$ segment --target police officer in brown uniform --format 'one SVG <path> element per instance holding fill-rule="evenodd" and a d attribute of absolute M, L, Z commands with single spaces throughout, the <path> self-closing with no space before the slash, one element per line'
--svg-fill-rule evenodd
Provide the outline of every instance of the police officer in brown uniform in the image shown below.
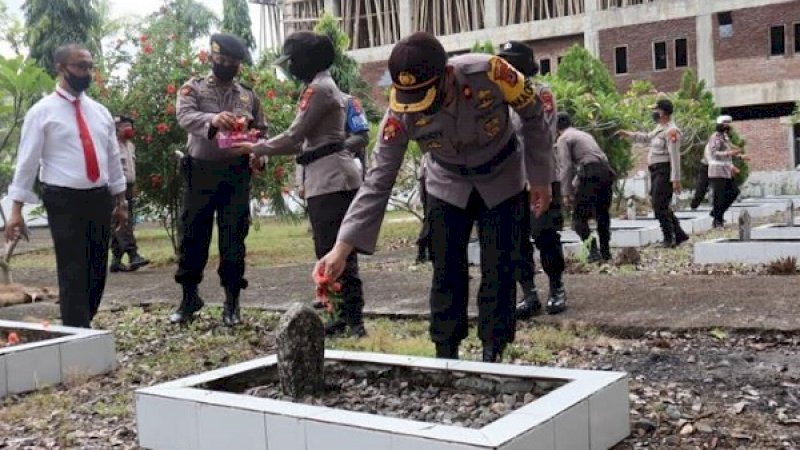
<path fill-rule="evenodd" d="M 506 345 L 514 340 L 515 329 L 514 304 L 515 300 L 514 261 L 522 234 L 524 209 L 533 206 L 538 216 L 550 204 L 551 137 L 543 116 L 543 106 L 530 81 L 500 57 L 481 54 L 461 55 L 448 60 L 445 50 L 432 34 L 417 32 L 399 41 L 393 48 L 388 65 L 392 80 L 389 109 L 385 113 L 375 150 L 373 166 L 344 220 L 334 249 L 318 262 L 314 270 L 334 276 L 343 270 L 346 258 L 354 249 L 366 253 L 374 252 L 380 228 L 391 192 L 410 140 L 415 140 L 429 157 L 426 174 L 433 268 L 430 335 L 436 346 L 437 358 L 457 358 L 459 344 L 467 335 L 468 270 L 467 247 L 473 225 L 477 221 L 480 239 L 482 280 L 478 296 L 479 324 L 478 334 L 483 344 L 483 361 L 498 361 Z M 509 105 L 519 114 L 523 122 L 524 147 L 516 138 L 512 124 Z M 530 184 L 530 196 L 524 191 L 526 181 Z"/>
<path fill-rule="evenodd" d="M 675 247 L 689 239 L 688 235 L 683 231 L 678 220 L 670 206 L 673 194 L 681 192 L 681 157 L 680 152 L 681 132 L 671 118 L 673 111 L 673 103 L 667 99 L 660 99 L 653 108 L 652 117 L 657 125 L 655 129 L 648 133 L 621 130 L 618 134 L 632 138 L 635 143 L 649 144 L 648 161 L 651 184 L 651 201 L 655 216 L 659 222 L 663 235 L 663 246 L 669 248 Z"/>
<path fill-rule="evenodd" d="M 309 32 L 295 32 L 284 41 L 283 54 L 274 64 L 286 66 L 291 76 L 305 83 L 306 87 L 297 106 L 297 116 L 286 131 L 266 141 L 243 147 L 252 150 L 258 155 L 280 155 L 295 154 L 302 149 L 296 161 L 304 167 L 304 186 L 317 257 L 321 258 L 334 247 L 341 223 L 362 182 L 361 172 L 345 142 L 346 97 L 338 88 L 328 69 L 333 63 L 335 54 L 333 44 L 327 36 Z M 326 333 L 330 335 L 348 332 L 352 336 L 366 336 L 363 321 L 363 293 L 356 252 L 352 251 L 346 255 L 346 266 L 341 277 L 343 303 L 340 305 L 339 318 L 326 324 Z"/>
<path fill-rule="evenodd" d="M 240 290 L 248 287 L 245 277 L 245 241 L 249 227 L 250 164 L 260 165 L 258 161 L 231 149 L 220 149 L 215 138 L 218 132 L 234 129 L 237 121 L 245 121 L 249 129 L 267 130 L 259 101 L 255 93 L 235 80 L 241 63 L 247 56 L 247 49 L 237 37 L 225 34 L 216 34 L 211 37 L 211 50 L 212 74 L 203 78 L 193 78 L 181 87 L 177 101 L 177 118 L 180 126 L 188 132 L 188 154 L 182 161 L 184 176 L 183 204 L 180 221 L 179 259 L 175 279 L 183 287 L 183 298 L 177 311 L 169 317 L 171 322 L 180 323 L 189 320 L 204 304 L 198 293 L 198 284 L 203 280 L 203 271 L 207 262 L 215 213 L 219 232 L 218 240 L 220 257 L 218 274 L 225 293 L 223 321 L 228 327 L 240 323 L 239 302 Z"/>
<path fill-rule="evenodd" d="M 735 201 L 740 192 L 734 178 L 738 171 L 733 161 L 733 157 L 743 157 L 739 148 L 733 146 L 730 139 L 731 124 L 732 120 L 731 116 L 724 115 L 717 118 L 716 130 L 711 136 L 705 150 L 705 156 L 708 161 L 708 176 L 713 192 L 713 206 L 711 214 L 713 218 L 713 226 L 717 228 L 724 227 L 724 214 Z"/>
<path fill-rule="evenodd" d="M 558 175 L 558 165 L 553 152 L 554 162 L 551 177 L 552 201 L 544 214 L 537 218 L 531 217 L 528 209 L 522 225 L 528 227 L 521 242 L 519 264 L 515 274 L 516 278 L 523 290 L 523 298 L 516 306 L 517 319 L 528 319 L 542 309 L 534 283 L 535 273 L 534 250 L 530 239 L 532 236 L 539 251 L 543 269 L 549 279 L 549 296 L 546 309 L 549 314 L 561 313 L 566 307 L 566 295 L 563 284 L 563 273 L 565 269 L 565 263 L 561 241 L 560 231 L 563 225 L 561 205 L 561 190 Z M 543 101 L 544 117 L 554 142 L 556 137 L 556 103 L 551 89 L 545 84 L 533 80 L 539 69 L 538 65 L 535 61 L 533 49 L 521 42 L 510 41 L 501 45 L 498 55 L 508 62 L 534 83 L 537 95 Z M 518 115 L 514 114 L 513 121 L 519 139 L 523 139 L 521 132 L 522 123 Z"/>
<path fill-rule="evenodd" d="M 612 191 L 615 175 L 605 154 L 591 135 L 573 127 L 569 115 L 563 112 L 558 114 L 557 127 L 559 135 L 556 146 L 560 164 L 562 193 L 565 205 L 574 205 L 573 214 L 573 228 L 584 242 L 591 239 L 589 260 L 594 262 L 602 260 L 607 261 L 611 259 L 610 244 L 610 218 L 609 211 L 612 199 Z M 594 217 L 597 223 L 597 232 L 600 242 L 599 251 L 588 224 L 588 220 Z"/>

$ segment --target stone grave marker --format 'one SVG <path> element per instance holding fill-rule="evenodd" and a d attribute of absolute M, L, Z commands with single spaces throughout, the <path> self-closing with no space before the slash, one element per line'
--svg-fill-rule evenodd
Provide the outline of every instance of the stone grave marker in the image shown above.
<path fill-rule="evenodd" d="M 281 318 L 277 332 L 277 342 L 278 348 L 277 363 L 282 389 L 284 394 L 295 398 L 320 393 L 324 386 L 324 326 L 318 314 L 308 306 L 295 302 Z"/>
<path fill-rule="evenodd" d="M 636 210 L 635 203 L 632 197 L 627 200 L 626 207 L 626 218 L 629 220 L 635 220 L 636 218 Z"/>
<path fill-rule="evenodd" d="M 740 214 L 739 221 L 739 241 L 747 241 L 751 240 L 751 235 L 752 223 L 751 216 L 746 209 Z"/>
<path fill-rule="evenodd" d="M 786 205 L 786 209 L 784 215 L 787 227 L 793 227 L 794 225 L 794 211 L 793 202 L 792 200 L 788 200 Z"/>

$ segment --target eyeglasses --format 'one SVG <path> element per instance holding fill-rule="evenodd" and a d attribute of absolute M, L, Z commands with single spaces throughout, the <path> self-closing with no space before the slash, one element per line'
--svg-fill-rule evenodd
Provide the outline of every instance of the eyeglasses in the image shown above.
<path fill-rule="evenodd" d="M 75 67 L 83 71 L 90 71 L 94 70 L 95 66 L 92 62 L 81 62 L 79 63 L 75 63 L 67 64 L 67 66 L 71 67 Z"/>

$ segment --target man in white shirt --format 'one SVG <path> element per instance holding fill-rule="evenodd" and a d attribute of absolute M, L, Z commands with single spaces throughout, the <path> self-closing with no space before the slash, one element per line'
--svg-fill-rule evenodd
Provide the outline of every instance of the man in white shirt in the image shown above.
<path fill-rule="evenodd" d="M 53 55 L 59 77 L 56 91 L 36 103 L 27 113 L 22 129 L 15 174 L 7 195 L 14 201 L 11 215 L 5 230 L 5 240 L 12 241 L 23 229 L 22 207 L 24 203 L 38 203 L 38 197 L 32 190 L 37 174 L 42 186 L 42 198 L 55 247 L 61 317 L 63 325 L 89 328 L 99 306 L 105 286 L 111 218 L 123 225 L 127 223 L 126 182 L 121 165 L 114 122 L 108 110 L 84 94 L 91 81 L 94 68 L 92 54 L 82 46 L 71 44 L 57 49 Z"/>

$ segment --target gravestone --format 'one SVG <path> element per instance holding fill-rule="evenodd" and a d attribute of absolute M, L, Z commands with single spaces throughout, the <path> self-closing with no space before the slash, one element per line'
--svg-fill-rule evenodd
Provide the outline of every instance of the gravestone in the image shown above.
<path fill-rule="evenodd" d="M 752 223 L 751 216 L 746 209 L 740 214 L 739 221 L 739 241 L 747 241 L 751 240 L 751 235 Z"/>
<path fill-rule="evenodd" d="M 313 395 L 321 392 L 324 386 L 324 326 L 318 314 L 308 306 L 295 302 L 281 318 L 277 332 L 278 360 L 277 364 L 282 388 L 284 394 L 296 398 L 309 394 Z"/>
<path fill-rule="evenodd" d="M 794 207 L 792 199 L 787 201 L 786 209 L 784 214 L 786 226 L 789 227 L 794 227 Z"/>
<path fill-rule="evenodd" d="M 627 220 L 636 220 L 636 210 L 635 203 L 633 199 L 634 198 L 629 198 L 626 204 L 626 215 Z"/>

